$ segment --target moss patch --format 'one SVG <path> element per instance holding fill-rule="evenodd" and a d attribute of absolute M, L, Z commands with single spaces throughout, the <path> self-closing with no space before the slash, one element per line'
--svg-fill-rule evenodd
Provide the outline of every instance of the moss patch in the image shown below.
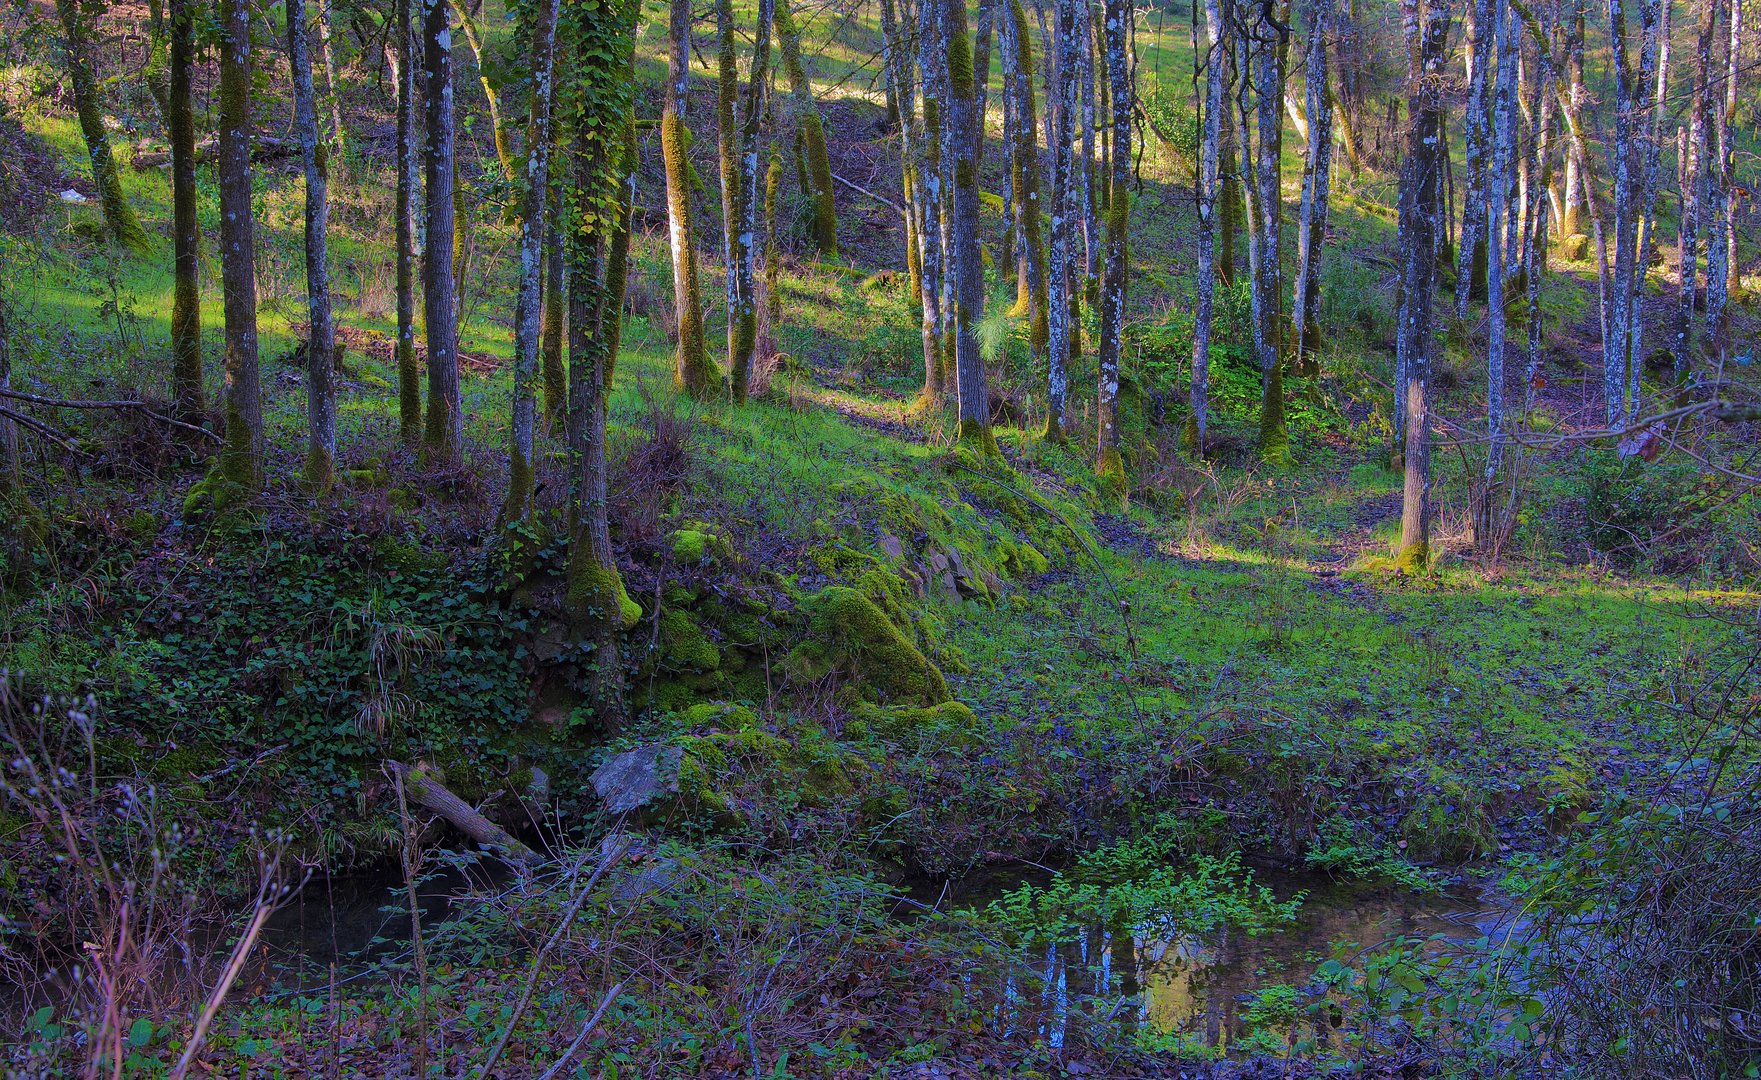
<path fill-rule="evenodd" d="M 942 673 L 911 643 L 877 605 L 857 589 L 833 585 L 802 604 L 808 619 L 808 639 L 790 653 L 788 662 L 792 675 L 808 681 L 839 673 L 851 677 L 859 698 L 932 707 L 951 699 Z"/>

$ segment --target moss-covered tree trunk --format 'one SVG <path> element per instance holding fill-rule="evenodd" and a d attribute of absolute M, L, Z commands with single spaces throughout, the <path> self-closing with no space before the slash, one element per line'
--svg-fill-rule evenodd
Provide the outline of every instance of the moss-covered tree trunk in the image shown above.
<path fill-rule="evenodd" d="M 78 0 L 55 0 L 65 36 L 66 56 L 80 128 L 88 151 L 88 159 L 107 231 L 114 241 L 139 254 L 150 252 L 150 241 L 122 190 L 119 173 L 104 125 L 98 87 L 93 71 L 91 55 L 91 26 Z"/>
<path fill-rule="evenodd" d="M 0 415 L 0 507 L 5 507 L 9 514 L 16 513 L 14 502 L 22 496 L 23 483 L 20 444 L 16 423 L 7 415 Z M 0 394 L 10 389 L 12 370 L 10 294 L 8 289 L 0 288 Z M 12 539 L 9 529 L 8 547 Z"/>
<path fill-rule="evenodd" d="M 555 42 L 560 0 L 539 0 L 532 10 L 536 17 L 530 30 L 529 74 L 531 78 L 525 143 L 526 163 L 519 228 L 519 277 L 515 311 L 513 400 L 511 411 L 509 487 L 501 515 L 502 525 L 512 527 L 525 521 L 531 515 L 536 471 L 537 397 L 542 326 L 543 272 L 545 245 L 546 206 L 551 192 L 550 164 Z"/>
<path fill-rule="evenodd" d="M 782 301 L 780 278 L 781 263 L 777 235 L 777 222 L 783 173 L 782 155 L 777 142 L 773 137 L 770 146 L 769 163 L 766 171 L 764 205 L 764 249 L 763 278 L 765 285 L 766 319 L 772 335 L 781 321 Z"/>
<path fill-rule="evenodd" d="M 790 0 L 781 0 L 775 7 L 774 23 L 782 56 L 784 72 L 788 79 L 795 104 L 795 122 L 804 149 L 809 193 L 813 203 L 812 235 L 818 250 L 829 259 L 838 256 L 837 224 L 832 177 L 823 124 L 813 98 L 811 84 L 802 59 L 799 32 L 790 9 Z"/>
<path fill-rule="evenodd" d="M 222 278 L 226 352 L 225 357 L 226 389 L 224 442 L 220 457 L 221 477 L 228 483 L 253 494 L 261 488 L 264 439 L 258 353 L 251 170 L 250 49 L 249 5 L 247 0 L 222 0 L 220 9 L 222 35 L 218 110 L 218 176 L 220 192 Z"/>
<path fill-rule="evenodd" d="M 548 204 L 545 234 L 545 261 L 542 327 L 542 375 L 546 424 L 551 432 L 561 432 L 568 412 L 568 388 L 563 356 L 565 314 L 566 309 L 565 210 L 558 185 L 553 182 Z"/>
<path fill-rule="evenodd" d="M 1083 242 L 1081 304 L 1083 310 L 1098 311 L 1098 268 L 1101 264 L 1101 239 L 1096 213 L 1099 185 L 1096 181 L 1094 160 L 1097 124 L 1096 103 L 1096 82 L 1097 68 L 1094 37 L 1087 29 L 1089 21 L 1085 9 L 1080 11 L 1076 33 L 1079 38 L 1079 84 L 1081 130 L 1074 193 Z M 1072 312 L 1072 363 L 1080 346 L 1080 311 Z M 1079 291 L 1072 285 L 1073 294 Z"/>
<path fill-rule="evenodd" d="M 961 442 L 988 454 L 998 453 L 991 429 L 984 360 L 979 345 L 977 325 L 983 316 L 983 273 L 978 240 L 980 193 L 978 171 L 976 98 L 973 59 L 964 0 L 945 0 L 949 119 L 953 151 L 953 220 L 955 293 L 954 298 L 955 368 Z"/>
<path fill-rule="evenodd" d="M 1126 0 L 1105 0 L 1105 35 L 1111 112 L 1110 171 L 1106 208 L 1107 247 L 1100 310 L 1098 365 L 1096 471 L 1103 485 L 1114 495 L 1122 496 L 1126 486 L 1120 451 L 1119 399 L 1122 338 L 1128 269 L 1127 254 L 1131 168 L 1130 136 L 1134 98 L 1128 51 L 1132 13 Z"/>
<path fill-rule="evenodd" d="M 422 427 L 420 378 L 415 346 L 415 267 L 416 251 L 415 206 L 418 194 L 415 109 L 416 86 L 411 28 L 411 0 L 396 0 L 390 37 L 396 62 L 396 162 L 395 232 L 396 322 L 395 357 L 397 370 L 401 437 L 406 446 L 414 447 L 421 441 Z"/>
<path fill-rule="evenodd" d="M 770 54 L 769 28 L 774 0 L 760 0 L 755 35 L 755 46 L 741 120 L 734 205 L 736 222 L 730 244 L 732 258 L 729 318 L 731 330 L 729 366 L 732 402 L 742 405 L 746 401 L 757 332 L 757 303 L 755 275 L 759 224 L 757 213 L 761 196 L 759 189 L 759 147 Z"/>
<path fill-rule="evenodd" d="M 460 0 L 446 0 L 459 24 L 475 62 L 491 123 L 492 139 L 498 163 L 508 183 L 518 190 L 523 184 L 515 161 L 501 103 L 500 93 L 485 64 L 484 42 L 479 28 L 466 5 Z"/>
<path fill-rule="evenodd" d="M 921 412 L 939 408 L 947 391 L 944 296 L 947 271 L 947 193 L 942 164 L 943 130 L 946 122 L 941 72 L 945 65 L 944 52 L 937 41 L 943 4 L 938 0 L 918 0 L 917 39 L 922 91 L 922 121 L 915 151 L 915 171 L 919 202 L 918 232 L 922 285 L 920 300 L 923 356 L 925 369 L 923 388 L 914 407 Z"/>
<path fill-rule="evenodd" d="M 1011 44 L 1014 50 L 1015 128 L 1011 135 L 1015 191 L 1020 214 L 1023 265 L 1026 271 L 1022 293 L 1029 330 L 1030 362 L 1033 371 L 1048 363 L 1050 396 L 1046 436 L 1056 441 L 1063 438 L 1062 416 L 1069 333 L 1067 280 L 1058 290 L 1066 311 L 1061 314 L 1058 332 L 1066 338 L 1061 348 L 1048 354 L 1049 322 L 1046 252 L 1042 244 L 1037 111 L 1033 86 L 1033 61 L 1030 29 L 1022 0 L 1007 0 Z M 1048 148 L 1056 161 L 1063 187 L 1054 182 L 1054 229 L 1062 242 L 1068 229 L 1058 227 L 1067 218 L 1068 178 L 1072 124 L 1067 104 L 1054 109 L 1060 142 Z M 1074 66 L 1074 50 L 1063 48 L 1071 36 L 1059 30 L 1061 82 L 1067 82 Z M 1063 242 L 1051 256 L 1051 273 L 1063 280 L 1069 244 Z"/>
<path fill-rule="evenodd" d="M 307 450 L 304 474 L 305 483 L 314 491 L 326 491 L 334 482 L 336 441 L 335 332 L 332 314 L 327 253 L 328 199 L 327 145 L 319 133 L 304 0 L 286 0 L 288 54 L 293 87 L 295 129 L 300 143 L 305 183 L 304 234 L 308 307 L 308 334 L 306 343 L 307 423 Z"/>
<path fill-rule="evenodd" d="M 174 285 L 171 324 L 173 396 L 178 414 L 189 423 L 205 409 L 205 393 L 203 383 L 198 259 L 201 239 L 197 210 L 195 131 L 191 79 L 194 60 L 194 0 L 170 0 L 169 45 L 170 66 L 167 103 L 167 123 L 170 146 L 173 202 Z"/>
<path fill-rule="evenodd" d="M 1432 303 L 1436 273 L 1441 207 L 1440 131 L 1444 109 L 1442 76 L 1449 21 L 1448 0 L 1402 0 L 1403 29 L 1409 57 L 1408 82 L 1409 114 L 1406 154 L 1401 166 L 1397 240 L 1400 257 L 1401 288 L 1397 328 L 1397 406 L 1404 414 L 1405 441 L 1402 454 L 1404 473 L 1402 529 L 1398 564 L 1406 571 L 1421 570 L 1430 563 L 1431 497 L 1430 369 L 1435 340 L 1432 323 Z"/>
<path fill-rule="evenodd" d="M 432 462 L 455 463 L 461 454 L 461 415 L 458 355 L 456 286 L 453 267 L 455 228 L 454 92 L 452 82 L 451 29 L 446 0 L 422 0 L 424 70 L 426 79 L 425 244 L 423 275 L 428 390 L 423 449 Z"/>
<path fill-rule="evenodd" d="M 720 390 L 721 373 L 707 357 L 692 213 L 686 111 L 689 78 L 691 11 L 690 0 L 669 0 L 669 65 L 661 121 L 661 139 L 667 192 L 669 237 L 673 274 L 677 344 L 674 379 L 676 388 L 698 398 L 707 398 Z"/>
<path fill-rule="evenodd" d="M 894 0 L 882 0 L 883 61 L 896 121 L 898 125 L 901 157 L 901 187 L 906 261 L 910 297 L 914 303 L 921 305 L 923 281 L 919 228 L 922 213 L 915 147 L 918 127 L 916 113 L 917 97 L 908 42 L 902 34 Z"/>
<path fill-rule="evenodd" d="M 1217 271 L 1221 283 L 1233 287 L 1237 276 L 1237 238 L 1242 222 L 1243 191 L 1237 164 L 1240 159 L 1237 140 L 1236 110 L 1227 103 L 1237 91 L 1235 81 L 1225 75 L 1226 103 L 1221 115 L 1220 152 L 1222 163 L 1217 224 L 1218 228 Z M 1226 43 L 1226 48 L 1234 52 L 1234 43 Z"/>

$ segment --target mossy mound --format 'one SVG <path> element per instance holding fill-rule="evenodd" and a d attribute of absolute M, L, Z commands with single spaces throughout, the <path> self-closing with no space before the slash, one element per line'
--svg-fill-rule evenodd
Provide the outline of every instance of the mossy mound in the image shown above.
<path fill-rule="evenodd" d="M 1463 862 L 1495 852 L 1499 846 L 1497 834 L 1484 794 L 1472 791 L 1458 781 L 1445 781 L 1435 792 L 1424 796 L 1400 822 L 1400 834 L 1408 842 L 1408 853 L 1416 858 L 1450 862 Z"/>
<path fill-rule="evenodd" d="M 712 564 L 731 555 L 731 547 L 725 539 L 704 528 L 690 527 L 676 530 L 669 535 L 668 542 L 674 560 L 684 565 L 699 565 Z"/>
<path fill-rule="evenodd" d="M 727 729 L 680 738 L 676 744 L 680 751 L 677 776 L 679 797 L 696 809 L 715 815 L 745 816 L 744 809 L 762 804 L 822 805 L 853 790 L 853 761 L 817 729 L 804 727 L 787 733 L 787 737 L 764 730 L 749 708 L 711 703 L 693 707 L 688 713 L 715 717 Z"/>
<path fill-rule="evenodd" d="M 930 707 L 900 706 L 880 706 L 864 703 L 857 706 L 844 732 L 850 739 L 862 739 L 870 736 L 897 743 L 919 742 L 933 745 L 965 747 L 974 744 L 978 735 L 978 720 L 969 707 L 957 701 L 949 701 Z"/>
<path fill-rule="evenodd" d="M 832 585 L 804 602 L 802 609 L 808 620 L 807 639 L 790 653 L 787 664 L 792 675 L 801 680 L 817 680 L 836 673 L 851 678 L 857 697 L 886 704 L 912 704 L 928 707 L 951 700 L 942 672 L 902 633 L 881 608 L 858 589 Z"/>

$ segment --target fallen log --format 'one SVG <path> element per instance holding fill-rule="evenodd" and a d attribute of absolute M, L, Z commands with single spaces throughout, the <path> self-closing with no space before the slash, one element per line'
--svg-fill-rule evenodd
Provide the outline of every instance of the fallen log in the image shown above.
<path fill-rule="evenodd" d="M 535 870 L 546 863 L 545 858 L 484 816 L 428 774 L 395 761 L 385 761 L 384 768 L 417 804 L 446 821 L 479 845 L 520 870 Z"/>

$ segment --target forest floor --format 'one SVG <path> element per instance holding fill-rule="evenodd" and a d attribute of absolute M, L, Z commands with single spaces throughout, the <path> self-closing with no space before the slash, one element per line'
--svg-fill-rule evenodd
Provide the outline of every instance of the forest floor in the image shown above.
<path fill-rule="evenodd" d="M 539 959 L 546 977 L 502 1072 L 530 1076 L 561 1053 L 602 998 L 609 1018 L 579 1049 L 598 1075 L 1194 1075 L 1224 1049 L 1289 1053 L 1296 1025 L 1259 998 L 1227 1004 L 1226 1036 L 1119 1028 L 1116 980 L 1051 1022 L 1023 1020 L 1029 968 L 1016 914 L 989 907 L 954 918 L 941 896 L 980 876 L 1047 885 L 1092 858 L 1177 912 L 1169 936 L 1274 930 L 1279 919 L 1245 867 L 1423 891 L 1470 880 L 1490 891 L 1550 850 L 1586 810 L 1697 783 L 1718 764 L 1692 752 L 1714 720 L 1698 710 L 1758 596 L 1756 499 L 1678 460 L 1623 459 L 1604 446 L 1512 451 L 1524 499 L 1500 558 L 1472 553 L 1465 504 L 1481 451 L 1469 438 L 1440 452 L 1438 565 L 1418 578 L 1393 572 L 1401 490 L 1386 464 L 1391 225 L 1384 177 L 1341 192 L 1324 311 L 1331 332 L 1318 381 L 1292 380 L 1292 461 L 1262 464 L 1252 446 L 1259 380 L 1242 355 L 1244 295 L 1224 297 L 1212 460 L 1190 464 L 1178 452 L 1186 221 L 1174 165 L 1150 160 L 1133 235 L 1135 280 L 1127 426 L 1134 485 L 1125 501 L 1103 495 L 1084 445 L 1040 440 L 1035 373 L 999 282 L 988 305 L 1002 462 L 954 449 L 948 417 L 911 414 L 922 354 L 889 215 L 865 199 L 839 208 L 860 249 L 841 265 L 790 255 L 765 385 L 745 409 L 671 396 L 668 268 L 652 199 L 637 246 L 614 402 L 614 526 L 629 593 L 645 608 L 625 657 L 638 713 L 627 727 L 603 731 L 577 706 L 588 654 L 558 618 L 567 463 L 555 438 L 543 440 L 543 542 L 530 575 L 509 586 L 493 530 L 507 437 L 508 231 L 481 212 L 465 309 L 467 464 L 428 471 L 397 440 L 396 370 L 374 351 L 351 350 L 339 408 L 341 487 L 320 500 L 296 489 L 305 388 L 292 356 L 302 310 L 297 181 L 267 167 L 260 202 L 259 287 L 272 488 L 253 515 L 216 521 L 186 501 L 204 456 L 132 414 L 64 417 L 82 453 L 33 447 L 28 461 L 38 528 L 7 539 L 0 645 L 17 694 L 95 694 L 94 755 L 162 792 L 164 819 L 200 825 L 188 879 L 234 900 L 265 828 L 286 829 L 289 860 L 320 868 L 311 889 L 402 855 L 432 874 L 458 838 L 406 829 L 383 760 L 414 761 L 576 867 L 591 867 L 614 824 L 592 794 L 592 770 L 628 750 L 665 745 L 684 763 L 674 795 L 645 810 L 643 846 L 553 954 L 543 944 L 576 888 L 566 875 L 513 884 L 484 868 L 422 951 L 402 943 L 350 959 L 323 983 L 260 966 L 219 1019 L 208 1064 L 227 1075 L 452 1075 L 479 1062 Z M 14 313 L 15 387 L 48 395 L 163 397 L 170 261 L 124 259 L 90 239 L 95 211 L 37 191 L 79 173 L 78 131 L 62 107 L 24 108 L 23 209 L 0 240 Z M 346 326 L 389 330 L 388 193 L 370 157 L 335 184 L 332 251 Z M 1600 373 L 1581 351 L 1594 293 L 1562 274 L 1546 296 L 1551 325 L 1535 429 L 1587 424 L 1575 402 Z M 841 98 L 831 109 L 837 167 L 882 191 L 894 146 L 874 129 L 872 104 Z M 1354 1041 L 1304 1045 L 1310 1064 L 1355 1056 L 1392 1075 L 1422 1051 L 1364 1026 Z M 1473 417 L 1478 404 L 1471 328 L 1456 332 L 1440 381 L 1445 417 Z M 849 587 L 881 618 L 832 659 L 817 614 Z M 127 187 L 153 236 L 165 233 L 170 196 L 158 171 L 127 169 Z M 204 338 L 218 391 L 218 261 L 203 259 Z M 158 1069 L 181 1028 L 170 1022 L 141 1036 L 141 1069 Z M 54 1064 L 46 1017 L 36 1013 L 17 1061 Z M 41 846 L 6 856 L 11 890 L 45 857 Z M 963 710 L 900 680 L 935 670 Z M 1710 435 L 1706 454 L 1736 453 L 1752 430 Z M 863 664 L 879 652 L 921 671 Z M 1079 393 L 1076 430 L 1094 426 Z"/>

